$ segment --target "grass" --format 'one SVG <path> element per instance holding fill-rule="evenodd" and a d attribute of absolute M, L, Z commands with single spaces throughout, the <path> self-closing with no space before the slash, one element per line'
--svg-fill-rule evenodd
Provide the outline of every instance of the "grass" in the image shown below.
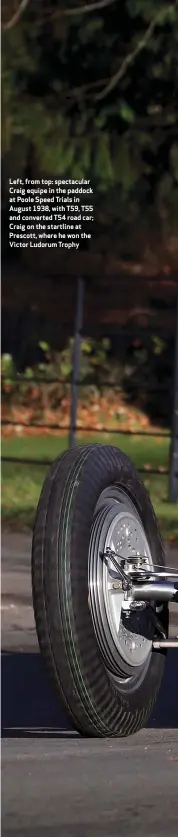
<path fill-rule="evenodd" d="M 31 459 L 39 459 L 39 465 L 2 462 L 2 524 L 13 527 L 32 527 L 36 508 L 44 478 L 48 470 L 48 466 L 40 464 L 43 459 L 53 461 L 68 445 L 68 439 L 64 437 L 56 437 L 51 435 L 43 437 L 39 436 L 2 438 L 2 456 Z M 131 458 L 137 468 L 147 468 L 142 476 L 145 485 L 150 495 L 160 526 L 163 539 L 178 540 L 178 504 L 169 504 L 168 499 L 168 477 L 161 473 L 157 475 L 150 475 L 149 469 L 163 468 L 168 470 L 169 456 L 169 439 L 132 436 L 97 434 L 84 439 L 78 439 L 78 441 L 91 442 L 95 441 L 118 446 Z"/>

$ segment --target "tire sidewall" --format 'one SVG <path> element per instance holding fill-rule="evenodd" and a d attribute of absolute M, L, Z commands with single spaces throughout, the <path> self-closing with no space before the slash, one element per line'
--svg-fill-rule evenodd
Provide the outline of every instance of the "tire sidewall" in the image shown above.
<path fill-rule="evenodd" d="M 105 488 L 116 483 L 127 492 L 138 512 L 149 544 L 154 564 L 164 565 L 164 551 L 152 505 L 142 482 L 127 457 L 114 447 L 97 446 L 86 453 L 84 463 L 77 462 L 74 475 L 64 494 L 58 529 L 59 581 L 60 599 L 60 610 L 67 653 L 70 657 L 70 663 L 81 698 L 88 711 L 90 704 L 95 710 L 95 715 L 101 718 L 101 701 L 103 706 L 103 726 L 116 727 L 116 717 L 119 707 L 130 713 L 130 727 L 137 713 L 149 714 L 152 703 L 159 686 L 164 668 L 164 654 L 160 651 L 152 652 L 149 665 L 146 669 L 145 678 L 133 690 L 131 682 L 125 692 L 116 690 L 107 673 L 98 647 L 88 602 L 88 556 L 91 527 L 95 508 L 100 495 Z"/>

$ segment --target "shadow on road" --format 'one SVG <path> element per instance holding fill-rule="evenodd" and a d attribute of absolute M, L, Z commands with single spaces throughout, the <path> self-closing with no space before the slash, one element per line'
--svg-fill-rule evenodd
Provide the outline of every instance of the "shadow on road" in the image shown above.
<path fill-rule="evenodd" d="M 1 679 L 2 685 L 2 737 L 8 737 L 17 736 L 26 737 L 36 735 L 42 737 L 50 736 L 54 735 L 65 736 L 73 735 L 71 726 L 61 707 L 48 677 L 40 654 L 27 652 L 2 652 L 2 675 Z"/>
<path fill-rule="evenodd" d="M 3 652 L 2 657 L 2 737 L 20 736 L 25 737 L 73 737 L 74 732 L 60 705 L 49 680 L 40 654 L 36 653 Z M 168 729 L 178 728 L 178 706 L 177 693 L 178 671 L 178 655 L 176 651 L 169 651 L 167 658 L 165 675 L 155 708 L 148 724 L 149 728 L 159 728 Z"/>

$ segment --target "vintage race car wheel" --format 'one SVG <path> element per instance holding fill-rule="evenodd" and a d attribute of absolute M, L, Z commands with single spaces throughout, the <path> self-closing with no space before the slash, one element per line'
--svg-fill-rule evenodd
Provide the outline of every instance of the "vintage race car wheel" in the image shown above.
<path fill-rule="evenodd" d="M 101 737 L 125 736 L 138 730 L 146 724 L 157 696 L 164 670 L 165 652 L 153 649 L 152 644 L 155 628 L 150 605 L 143 603 L 129 614 L 123 610 L 123 591 L 114 581 L 114 568 L 102 558 L 108 546 L 123 558 L 140 554 L 145 557 L 149 569 L 164 565 L 164 552 L 153 509 L 146 491 L 134 467 L 125 454 L 115 447 L 98 445 L 85 445 L 67 451 L 53 465 L 45 481 L 37 509 L 32 546 L 32 583 L 34 610 L 39 644 L 62 701 L 76 729 L 83 735 Z M 166 632 L 168 625 L 168 606 L 159 604 L 159 617 Z"/>

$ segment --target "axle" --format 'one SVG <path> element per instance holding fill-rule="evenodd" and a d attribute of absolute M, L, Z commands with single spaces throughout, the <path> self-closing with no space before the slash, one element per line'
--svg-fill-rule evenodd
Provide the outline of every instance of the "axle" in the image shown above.
<path fill-rule="evenodd" d="M 136 584 L 132 586 L 132 592 L 131 590 L 132 599 L 136 601 L 145 601 L 149 600 L 160 601 L 173 601 L 178 603 L 178 584 L 173 584 L 169 582 L 157 581 L 151 581 L 149 582 Z"/>

